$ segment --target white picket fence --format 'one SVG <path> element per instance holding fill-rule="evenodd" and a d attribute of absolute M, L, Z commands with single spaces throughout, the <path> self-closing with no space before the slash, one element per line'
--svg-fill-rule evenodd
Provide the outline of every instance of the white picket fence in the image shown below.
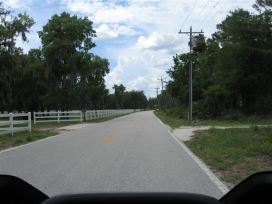
<path fill-rule="evenodd" d="M 0 114 L 0 135 L 3 134 L 10 133 L 13 135 L 14 132 L 29 130 L 27 131 L 31 132 L 31 114 L 29 111 L 28 113 L 12 114 L 14 113 L 4 114 Z M 22 117 L 27 115 L 27 119 L 25 120 L 19 120 L 15 118 Z M 24 127 L 19 126 L 15 126 L 19 124 L 27 124 L 27 126 L 22 126 Z"/>
<path fill-rule="evenodd" d="M 79 111 L 63 111 L 65 112 L 60 111 L 40 112 L 34 112 L 34 124 L 41 122 L 57 122 L 59 123 L 65 121 L 75 121 L 82 122 L 84 119 L 84 115 L 86 121 L 91 120 L 99 119 L 101 118 L 110 117 L 118 115 L 132 113 L 136 111 L 140 111 L 140 109 L 135 109 L 137 110 L 131 109 L 124 109 L 122 110 L 86 110 L 85 112 Z"/>

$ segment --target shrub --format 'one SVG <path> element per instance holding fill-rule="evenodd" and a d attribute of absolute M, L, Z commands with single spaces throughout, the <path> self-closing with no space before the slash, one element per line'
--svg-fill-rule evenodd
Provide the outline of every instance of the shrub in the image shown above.
<path fill-rule="evenodd" d="M 228 120 L 233 120 L 237 121 L 241 119 L 242 117 L 243 119 L 243 117 L 242 113 L 237 110 L 234 110 L 232 109 L 228 111 L 227 115 L 226 115 L 222 118 Z"/>
<path fill-rule="evenodd" d="M 203 100 L 200 100 L 193 103 L 193 113 L 194 117 L 196 117 L 200 119 L 205 119 L 209 118 L 209 112 L 206 105 L 205 104 Z"/>
<path fill-rule="evenodd" d="M 172 108 L 166 111 L 166 115 L 169 116 L 171 116 L 177 119 L 186 119 L 188 114 L 188 110 L 182 106 L 178 106 L 173 108 Z"/>

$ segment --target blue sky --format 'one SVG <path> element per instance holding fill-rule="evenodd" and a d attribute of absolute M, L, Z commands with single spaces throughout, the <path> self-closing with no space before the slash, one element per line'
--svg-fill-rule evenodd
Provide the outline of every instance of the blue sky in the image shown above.
<path fill-rule="evenodd" d="M 156 96 L 156 87 L 161 88 L 160 77 L 166 80 L 170 79 L 166 72 L 173 64 L 173 55 L 180 54 L 189 51 L 188 42 L 190 36 L 178 34 L 178 30 L 189 31 L 191 25 L 194 31 L 199 31 L 203 29 L 205 37 L 209 38 L 216 30 L 216 25 L 224 20 L 229 11 L 240 8 L 255 12 L 252 6 L 256 0 L 124 0 L 120 1 L 116 0 L 4 0 L 3 5 L 16 13 L 25 12 L 36 22 L 28 35 L 29 43 L 22 43 L 18 38 L 17 45 L 23 48 L 26 53 L 32 48 L 39 48 L 41 44 L 37 34 L 53 15 L 62 13 L 64 11 L 68 12 L 79 17 L 87 17 L 94 22 L 93 27 L 97 33 L 97 38 L 93 38 L 97 46 L 91 50 L 91 52 L 109 60 L 110 64 L 110 72 L 105 78 L 107 87 L 111 94 L 113 91 L 112 86 L 115 84 L 123 84 L 128 91 L 135 90 L 143 90 L 148 98 Z"/>

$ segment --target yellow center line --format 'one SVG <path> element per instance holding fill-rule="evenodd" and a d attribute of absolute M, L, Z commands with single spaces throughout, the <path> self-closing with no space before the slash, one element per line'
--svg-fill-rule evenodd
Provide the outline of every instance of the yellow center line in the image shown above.
<path fill-rule="evenodd" d="M 125 125 L 130 125 L 132 123 L 129 122 Z"/>
<path fill-rule="evenodd" d="M 104 139 L 104 143 L 106 143 L 112 140 L 116 135 L 117 134 L 114 134 L 112 135 L 105 140 Z"/>

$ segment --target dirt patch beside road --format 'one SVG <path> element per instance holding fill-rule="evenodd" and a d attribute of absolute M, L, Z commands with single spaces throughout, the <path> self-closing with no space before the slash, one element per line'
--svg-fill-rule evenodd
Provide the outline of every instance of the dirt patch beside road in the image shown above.
<path fill-rule="evenodd" d="M 48 127 L 44 128 L 36 128 L 36 130 L 43 131 L 52 131 L 58 133 L 55 135 L 59 134 L 61 134 L 71 131 L 71 130 L 66 129 L 62 129 L 62 127 Z"/>

